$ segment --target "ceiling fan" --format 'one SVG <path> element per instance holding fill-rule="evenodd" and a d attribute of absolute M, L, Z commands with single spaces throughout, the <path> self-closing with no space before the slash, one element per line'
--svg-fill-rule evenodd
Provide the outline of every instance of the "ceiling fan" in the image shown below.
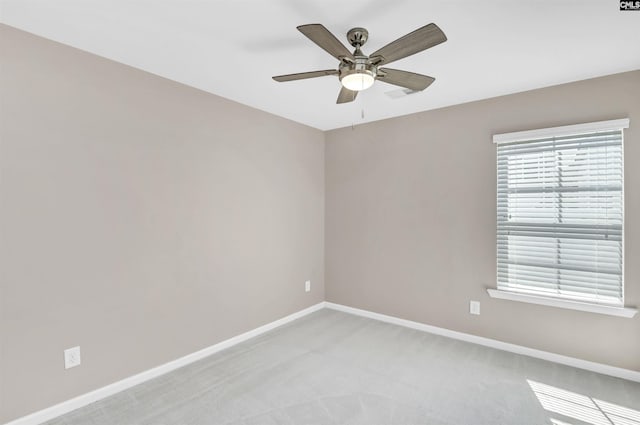
<path fill-rule="evenodd" d="M 275 81 L 284 82 L 333 75 L 337 75 L 342 85 L 336 103 L 340 104 L 354 101 L 359 91 L 364 90 L 372 86 L 375 80 L 417 91 L 421 91 L 427 88 L 435 79 L 431 77 L 406 71 L 381 67 L 394 61 L 410 56 L 439 44 L 447 40 L 446 36 L 438 26 L 432 23 L 416 30 L 386 45 L 368 56 L 361 51 L 361 47 L 365 44 L 368 38 L 368 31 L 363 28 L 354 28 L 348 31 L 347 36 L 348 42 L 356 49 L 352 53 L 326 28 L 320 24 L 299 25 L 297 29 L 312 41 L 340 61 L 337 70 L 324 70 L 284 75 L 272 77 Z"/>

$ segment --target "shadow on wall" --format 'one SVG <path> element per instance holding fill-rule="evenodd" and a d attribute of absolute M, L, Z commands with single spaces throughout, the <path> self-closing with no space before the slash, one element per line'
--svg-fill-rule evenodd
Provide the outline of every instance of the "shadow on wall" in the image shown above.
<path fill-rule="evenodd" d="M 565 390 L 552 386 L 528 380 L 529 385 L 545 410 L 561 415 L 563 419 L 550 418 L 552 425 L 580 425 L 584 424 L 597 425 L 640 425 L 640 415 L 639 411 Z"/>

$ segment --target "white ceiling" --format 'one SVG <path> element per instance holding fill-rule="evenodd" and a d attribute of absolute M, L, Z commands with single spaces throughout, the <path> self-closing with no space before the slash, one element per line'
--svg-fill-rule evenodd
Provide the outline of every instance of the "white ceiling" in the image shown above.
<path fill-rule="evenodd" d="M 640 36 L 640 12 L 619 12 L 617 0 L 349 0 L 0 0 L 0 22 L 317 128 L 325 130 L 516 92 L 640 68 L 640 53 L 636 47 Z M 297 24 L 322 23 L 347 45 L 345 34 L 351 27 L 362 26 L 369 30 L 370 36 L 362 51 L 369 53 L 401 36 L 430 22 L 435 22 L 447 35 L 448 41 L 429 50 L 393 63 L 391 67 L 426 74 L 436 78 L 435 83 L 424 92 L 394 99 L 385 94 L 400 88 L 378 82 L 351 104 L 335 105 L 340 83 L 335 76 L 285 83 L 274 82 L 270 76 L 337 67 L 337 61 L 296 30 Z"/>

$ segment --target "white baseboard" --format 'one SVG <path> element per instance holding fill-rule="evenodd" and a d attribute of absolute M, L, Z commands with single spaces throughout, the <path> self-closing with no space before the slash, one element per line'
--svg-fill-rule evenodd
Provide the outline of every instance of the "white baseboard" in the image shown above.
<path fill-rule="evenodd" d="M 326 307 L 332 309 L 405 327 L 443 336 L 497 349 L 553 362 L 598 373 L 632 381 L 640 382 L 640 372 L 584 360 L 513 344 L 478 336 L 420 323 L 391 316 L 385 315 L 334 303 L 326 302 Z"/>
<path fill-rule="evenodd" d="M 321 302 L 310 307 L 224 341 L 167 363 L 66 401 L 4 424 L 7 425 L 38 425 L 62 415 L 127 389 L 154 378 L 170 372 L 269 331 L 323 308 L 327 308 L 401 326 L 493 348 L 554 362 L 598 373 L 612 376 L 640 383 L 640 372 L 588 361 L 534 349 L 522 346 L 433 326 L 329 302 Z"/>
<path fill-rule="evenodd" d="M 321 309 L 325 307 L 325 302 L 321 302 L 312 306 L 272 322 L 185 356 L 98 389 L 50 407 L 6 423 L 5 425 L 37 425 L 127 389 L 202 359 L 213 354 L 264 333 Z"/>

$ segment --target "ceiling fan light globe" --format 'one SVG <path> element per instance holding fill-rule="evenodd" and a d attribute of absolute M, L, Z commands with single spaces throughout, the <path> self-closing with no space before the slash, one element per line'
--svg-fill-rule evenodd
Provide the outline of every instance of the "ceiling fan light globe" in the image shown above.
<path fill-rule="evenodd" d="M 358 72 L 345 75 L 341 78 L 341 82 L 344 87 L 349 90 L 354 91 L 360 91 L 365 90 L 372 86 L 374 82 L 374 78 L 371 74 L 364 72 Z"/>

